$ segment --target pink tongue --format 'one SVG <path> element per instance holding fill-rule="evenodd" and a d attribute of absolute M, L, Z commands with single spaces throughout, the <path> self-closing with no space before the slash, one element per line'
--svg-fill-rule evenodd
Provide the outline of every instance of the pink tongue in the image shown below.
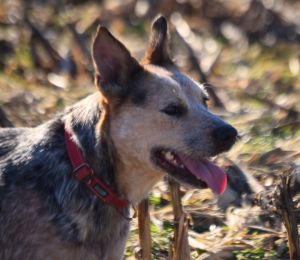
<path fill-rule="evenodd" d="M 180 156 L 180 158 L 184 164 L 191 172 L 194 175 L 203 181 L 207 184 L 209 188 L 211 188 L 213 192 L 217 194 L 221 194 L 225 191 L 227 184 L 227 175 L 222 169 L 205 159 L 195 160 L 189 158 L 184 156 Z"/>

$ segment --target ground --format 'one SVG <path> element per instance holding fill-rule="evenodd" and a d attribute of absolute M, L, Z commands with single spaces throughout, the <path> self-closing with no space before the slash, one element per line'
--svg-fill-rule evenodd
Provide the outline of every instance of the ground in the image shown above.
<path fill-rule="evenodd" d="M 295 21 L 299 18 L 300 6 L 297 1 L 289 1 L 279 6 L 271 1 L 245 1 L 231 1 L 236 4 L 224 4 L 223 13 L 217 12 L 219 1 L 203 1 L 197 6 L 195 1 L 163 1 L 155 4 L 150 1 L 104 1 L 98 4 L 91 1 L 67 1 L 63 4 L 54 4 L 50 1 L 15 1 L 0 2 L 0 107 L 15 126 L 35 126 L 51 118 L 53 114 L 96 90 L 93 84 L 91 60 L 89 54 L 89 46 L 98 21 L 108 26 L 115 35 L 120 38 L 136 57 L 141 58 L 145 47 L 152 18 L 159 12 L 166 14 L 171 24 L 171 50 L 178 65 L 197 80 L 208 81 L 221 101 L 221 105 L 217 106 L 213 98 L 209 108 L 238 129 L 240 138 L 231 151 L 217 158 L 218 164 L 226 168 L 230 181 L 230 188 L 223 197 L 217 198 L 208 190 L 188 190 L 182 186 L 182 203 L 190 219 L 189 239 L 192 259 L 288 259 L 287 235 L 279 216 L 259 207 L 253 203 L 254 194 L 267 190 L 273 190 L 280 181 L 280 177 L 287 168 L 297 171 L 300 160 L 300 123 L 299 119 L 300 103 L 300 74 L 299 25 Z M 153 259 L 166 259 L 173 236 L 173 217 L 168 186 L 165 181 L 158 184 L 149 196 L 151 222 Z M 126 251 L 126 259 L 134 259 L 139 250 L 137 223 L 134 219 Z M 259 8 L 257 13 L 273 19 L 265 23 L 259 15 L 249 20 L 251 3 Z"/>

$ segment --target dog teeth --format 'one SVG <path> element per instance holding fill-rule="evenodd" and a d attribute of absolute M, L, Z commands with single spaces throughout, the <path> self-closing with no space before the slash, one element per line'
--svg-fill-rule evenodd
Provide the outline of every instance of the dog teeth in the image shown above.
<path fill-rule="evenodd" d="M 175 159 L 174 158 L 170 160 L 171 163 L 176 164 L 177 163 Z"/>
<path fill-rule="evenodd" d="M 184 166 L 176 157 L 171 151 L 163 151 L 162 153 L 166 160 L 170 162 L 168 163 L 170 163 L 177 167 L 184 168 Z"/>
<path fill-rule="evenodd" d="M 171 152 L 167 151 L 169 152 L 166 152 L 165 156 L 167 160 L 172 161 L 174 160 L 174 156 Z"/>

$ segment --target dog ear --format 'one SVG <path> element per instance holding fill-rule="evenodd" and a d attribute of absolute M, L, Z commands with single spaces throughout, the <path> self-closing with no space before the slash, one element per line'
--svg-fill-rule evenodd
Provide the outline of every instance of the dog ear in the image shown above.
<path fill-rule="evenodd" d="M 173 63 L 170 57 L 169 58 L 168 47 L 168 24 L 166 18 L 163 16 L 161 16 L 154 20 L 152 27 L 150 35 L 150 39 L 143 61 L 141 62 L 145 64 L 166 65 L 172 65 Z"/>
<path fill-rule="evenodd" d="M 129 90 L 129 82 L 135 74 L 142 69 L 138 62 L 132 57 L 130 53 L 123 44 L 116 39 L 105 27 L 99 26 L 97 30 L 96 36 L 93 42 L 92 49 L 92 56 L 94 65 L 95 73 L 95 78 L 96 84 L 100 91 L 107 99 L 114 98 L 121 98 L 128 94 Z"/>

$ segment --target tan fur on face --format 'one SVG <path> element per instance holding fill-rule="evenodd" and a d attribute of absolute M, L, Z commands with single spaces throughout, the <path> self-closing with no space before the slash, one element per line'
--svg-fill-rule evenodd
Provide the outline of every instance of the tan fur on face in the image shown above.
<path fill-rule="evenodd" d="M 105 113 L 109 118 L 109 122 L 107 134 L 111 137 L 116 152 L 117 164 L 116 180 L 122 194 L 133 203 L 140 201 L 149 191 L 152 187 L 165 173 L 152 161 L 153 149 L 169 149 L 183 155 L 190 155 L 199 158 L 213 154 L 215 144 L 212 138 L 212 129 L 221 122 L 213 115 L 208 112 L 204 105 L 205 93 L 203 87 L 175 69 L 167 50 L 168 39 L 167 22 L 164 17 L 159 17 L 154 21 L 150 35 L 150 41 L 142 64 L 138 64 L 124 45 L 115 38 L 103 27 L 99 28 L 93 44 L 93 57 L 96 74 L 96 86 L 107 101 L 107 106 Z M 174 104 L 186 112 L 184 116 L 171 116 L 164 111 Z M 142 97 L 145 96 L 145 103 Z"/>
<path fill-rule="evenodd" d="M 150 157 L 152 148 L 159 146 L 167 147 L 182 151 L 188 151 L 183 139 L 188 133 L 187 125 L 191 131 L 196 125 L 193 118 L 175 119 L 165 114 L 160 111 L 170 103 L 179 103 L 187 107 L 188 110 L 192 110 L 194 106 L 201 110 L 206 111 L 202 103 L 203 101 L 204 92 L 199 85 L 176 71 L 169 71 L 156 66 L 148 65 L 144 67 L 148 72 L 141 84 L 147 93 L 146 103 L 142 106 L 133 105 L 129 99 L 118 111 L 111 115 L 110 131 L 112 139 L 118 155 L 119 161 L 117 171 L 117 181 L 121 191 L 131 202 L 136 203 L 146 196 L 149 191 L 159 180 L 165 173 L 153 164 Z"/>

